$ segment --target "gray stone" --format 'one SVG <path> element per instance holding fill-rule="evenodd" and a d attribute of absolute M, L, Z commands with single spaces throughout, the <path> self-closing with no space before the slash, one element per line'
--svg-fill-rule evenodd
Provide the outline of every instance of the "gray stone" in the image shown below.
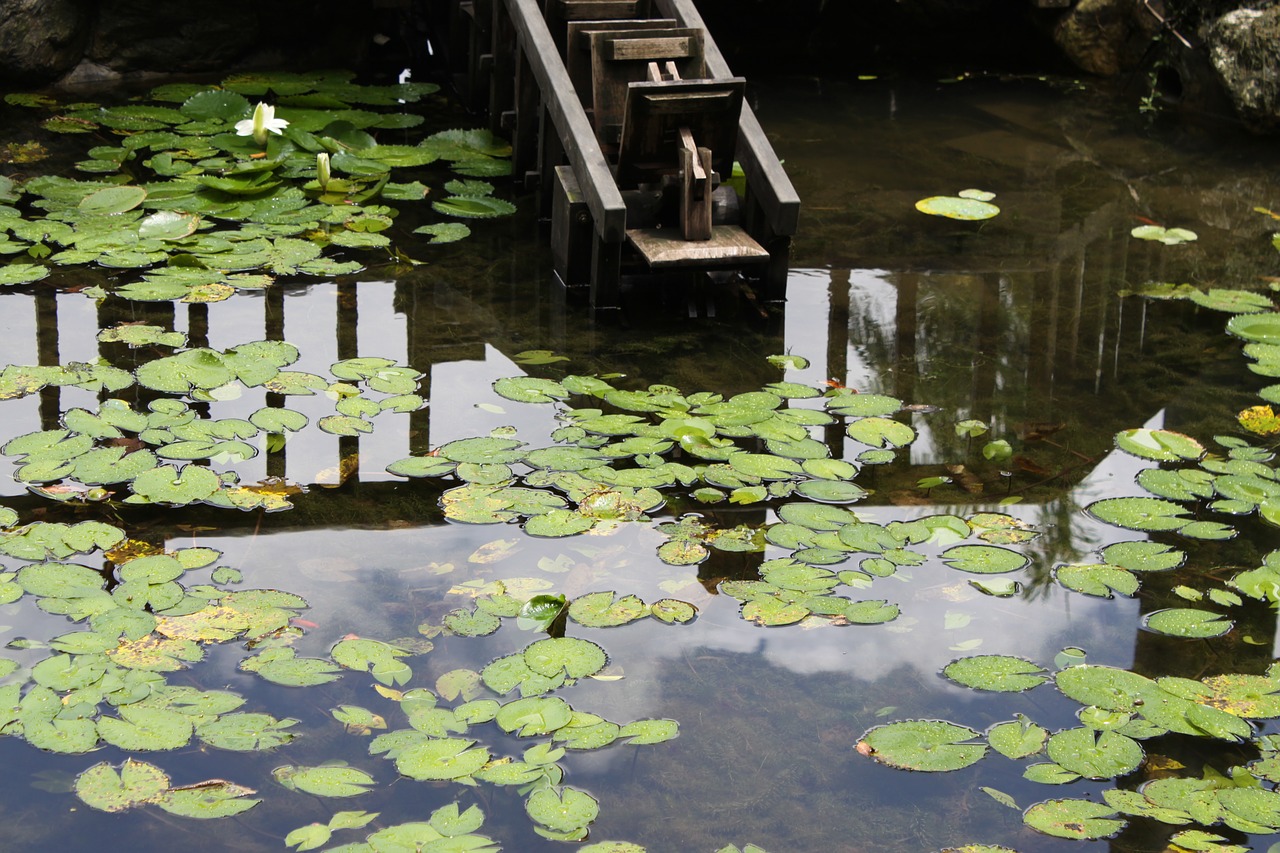
<path fill-rule="evenodd" d="M 1222 16 L 1207 28 L 1206 41 L 1213 66 L 1238 115 L 1246 125 L 1257 131 L 1274 132 L 1280 130 L 1280 6 L 1266 9 L 1239 9 Z"/>
<path fill-rule="evenodd" d="M 51 82 L 79 63 L 88 35 L 93 5 L 76 0 L 4 0 L 0 5 L 0 78 L 24 85 L 38 85 Z"/>

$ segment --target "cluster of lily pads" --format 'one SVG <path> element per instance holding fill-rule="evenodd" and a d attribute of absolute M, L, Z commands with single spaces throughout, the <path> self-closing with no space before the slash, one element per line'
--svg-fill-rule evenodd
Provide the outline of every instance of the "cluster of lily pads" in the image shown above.
<path fill-rule="evenodd" d="M 482 130 L 441 131 L 410 145 L 403 141 L 424 119 L 405 107 L 438 90 L 434 83 L 358 86 L 347 71 L 316 74 L 241 75 L 216 85 L 167 84 L 150 91 L 149 102 L 114 106 L 59 104 L 44 96 L 8 94 L 7 103 L 57 112 L 43 123 L 51 131 L 118 137 L 118 143 L 94 145 L 76 167 L 85 177 L 39 176 L 22 182 L 0 177 L 0 253 L 22 258 L 0 266 L 0 285 L 26 284 L 43 279 L 53 266 L 91 264 L 114 270 L 153 270 L 112 294 L 142 301 L 216 301 L 244 289 L 261 289 L 279 275 L 335 276 L 357 272 L 366 264 L 349 252 L 390 247 L 386 234 L 398 211 L 387 203 L 423 202 L 430 190 L 421 180 L 392 181 L 395 170 L 418 170 L 441 159 L 461 178 L 444 183 L 446 196 L 431 203 L 436 211 L 449 217 L 484 218 L 510 214 L 515 206 L 493 196 L 494 186 L 477 178 L 510 174 L 509 144 Z M 416 229 L 439 243 L 464 238 L 470 230 L 461 222 L 445 221 Z M 96 285 L 85 292 L 99 299 L 108 292 Z"/>
<path fill-rule="evenodd" d="M 608 661 L 604 650 L 590 641 L 566 637 L 537 639 L 520 652 L 498 658 L 480 672 L 453 669 L 436 679 L 436 693 L 426 688 L 396 689 L 412 680 L 412 647 L 352 636 L 335 643 L 327 658 L 300 658 L 290 645 L 301 632 L 289 625 L 307 605 L 303 598 L 277 590 L 227 590 L 242 579 L 240 571 L 216 564 L 220 552 L 199 546 L 159 554 L 127 540 L 123 529 L 92 520 L 73 525 L 38 522 L 18 527 L 16 514 L 5 508 L 0 523 L 0 552 L 34 563 L 0 573 L 0 601 L 11 603 L 30 595 L 39 609 L 84 623 L 84 629 L 20 647 L 51 652 L 30 666 L 0 658 L 0 735 L 15 736 L 49 752 L 79 754 L 106 743 L 131 753 L 177 750 L 196 739 L 213 748 L 236 751 L 272 750 L 292 742 L 297 720 L 240 710 L 246 699 L 234 692 L 171 684 L 165 676 L 200 662 L 210 645 L 246 641 L 256 649 L 239 667 L 277 684 L 302 687 L 330 683 L 346 671 L 367 672 L 378 683 L 380 695 L 398 705 L 408 725 L 373 738 L 368 752 L 392 760 L 399 774 L 412 779 L 519 786 L 538 832 L 551 838 L 582 840 L 599 810 L 594 797 L 562 784 L 565 751 L 598 749 L 619 741 L 637 745 L 659 743 L 678 735 L 675 720 L 641 720 L 619 725 L 545 694 L 601 672 Z M 130 757 L 119 767 L 102 762 L 79 774 L 74 791 L 88 806 L 111 812 L 152 805 L 187 817 L 212 818 L 238 814 L 260 803 L 249 787 L 219 779 L 175 787 L 160 767 Z M 327 764 L 317 767 L 282 765 L 272 775 L 285 788 L 324 797 L 355 797 L 377 784 L 372 774 L 351 766 Z M 546 738 L 519 758 L 499 757 L 467 736 L 470 730 L 490 722 L 521 738 Z M 342 705 L 331 713 L 350 732 L 363 736 L 388 727 L 383 716 L 360 706 Z M 480 825 L 476 812 L 458 832 L 457 814 L 446 825 L 378 830 L 387 835 L 418 834 L 422 841 L 470 834 Z M 64 560 L 101 551 L 115 566 L 111 574 Z M 320 837 L 319 828 L 301 828 L 289 844 L 305 844 Z M 327 830 L 365 826 L 347 813 Z M 209 583 L 183 583 L 189 574 L 207 569 Z M 480 694 L 506 694 L 519 687 L 521 697 L 504 702 Z M 461 701 L 454 707 L 439 706 L 440 698 Z"/>
<path fill-rule="evenodd" d="M 1280 663 L 1260 675 L 1224 674 L 1198 679 L 1171 677 L 1151 678 L 1121 669 L 1063 661 L 1057 672 L 1014 656 L 980 655 L 954 660 L 941 674 L 957 685 L 983 691 L 1022 692 L 1052 680 L 1062 694 L 1079 703 L 1080 726 L 1053 733 L 1023 715 L 980 732 L 959 724 L 936 720 L 904 720 L 871 728 L 856 745 L 859 752 L 889 766 L 924 771 L 956 770 L 978 762 L 992 750 L 1014 760 L 1045 758 L 1024 768 L 1025 779 L 1050 785 L 1124 777 L 1139 769 L 1147 758 L 1142 742 L 1168 734 L 1210 738 L 1227 743 L 1249 742 L 1257 758 L 1225 768 L 1207 764 L 1201 777 L 1156 777 L 1132 789 L 1104 790 L 1101 802 L 1072 798 L 1052 799 L 1029 806 L 1022 814 L 1027 825 L 1045 834 L 1074 839 L 1102 839 L 1118 834 L 1132 817 L 1178 826 L 1224 827 L 1250 834 L 1280 833 L 1280 777 L 1275 736 L 1261 734 L 1255 722 L 1280 718 Z M 1103 499 L 1087 508 L 1096 518 L 1126 529 L 1219 541 L 1237 535 L 1231 519 L 1252 515 L 1280 524 L 1280 471 L 1276 470 L 1274 448 L 1234 434 L 1214 438 L 1221 452 L 1211 453 L 1196 438 L 1167 429 L 1135 428 L 1116 434 L 1116 448 L 1158 465 L 1141 470 L 1135 481 L 1152 496 Z M 1235 626 L 1226 611 L 1242 605 L 1245 597 L 1280 606 L 1280 550 L 1272 550 L 1253 568 L 1238 572 L 1220 585 L 1208 576 L 1196 586 L 1176 585 L 1172 592 L 1202 606 L 1170 608 L 1145 614 L 1143 628 L 1181 638 L 1221 637 Z M 1136 595 L 1143 575 L 1176 570 L 1186 562 L 1185 552 L 1156 540 L 1115 543 L 1101 550 L 1101 562 L 1055 567 L 1057 583 L 1090 596 Z M 1185 298 L 1231 314 L 1226 330 L 1243 340 L 1253 373 L 1280 377 L 1280 315 L 1267 295 L 1252 292 L 1158 287 L 1148 289 L 1153 298 Z M 1169 839 L 1176 849 L 1241 853 L 1248 849 L 1206 829 L 1182 829 Z M 1262 426 L 1254 407 L 1240 414 L 1240 424 L 1249 434 L 1271 436 L 1280 431 Z M 1017 808 L 1013 798 L 997 789 L 983 789 L 999 802 Z M 1277 400 L 1276 385 L 1260 390 L 1263 399 Z M 978 845 L 971 849 L 995 851 L 1007 848 Z"/>

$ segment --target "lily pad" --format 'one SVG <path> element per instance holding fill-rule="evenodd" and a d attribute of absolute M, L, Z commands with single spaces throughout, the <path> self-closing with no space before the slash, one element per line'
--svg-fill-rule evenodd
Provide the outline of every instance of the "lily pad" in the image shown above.
<path fill-rule="evenodd" d="M 1038 686 L 1049 679 L 1044 668 L 1020 658 L 1001 655 L 979 655 L 956 660 L 944 667 L 942 674 L 959 685 L 977 689 L 1001 692 L 1022 692 Z"/>
<path fill-rule="evenodd" d="M 1144 627 L 1155 632 L 1172 636 L 1192 638 L 1206 638 L 1222 636 L 1230 631 L 1234 626 L 1234 622 L 1221 614 L 1210 611 L 1191 608 L 1171 608 L 1157 611 L 1147 614 L 1143 621 Z"/>
<path fill-rule="evenodd" d="M 1197 440 L 1183 434 L 1163 429 L 1138 428 L 1126 430 L 1116 434 L 1115 439 L 1117 446 L 1121 449 L 1136 456 L 1157 461 L 1178 461 L 1182 460 L 1197 461 L 1205 454 L 1205 448 Z"/>
<path fill-rule="evenodd" d="M 1041 802 L 1029 807 L 1024 813 L 1024 822 L 1033 829 L 1048 835 L 1077 840 L 1094 840 L 1108 838 L 1120 832 L 1126 825 L 1126 821 L 1117 818 L 1115 810 L 1108 804 L 1072 799 L 1061 799 Z"/>
<path fill-rule="evenodd" d="M 986 748 L 985 744 L 972 742 L 981 737 L 979 733 L 966 727 L 939 720 L 908 720 L 875 727 L 864 734 L 859 744 L 859 751 L 886 765 L 899 768 L 934 772 L 956 770 L 972 765 L 985 756 Z"/>
<path fill-rule="evenodd" d="M 983 200 L 956 196 L 934 196 L 919 200 L 915 205 L 916 209 L 923 213 L 953 219 L 978 221 L 992 218 L 1000 213 L 1000 207 Z"/>
<path fill-rule="evenodd" d="M 1155 498 L 1132 497 L 1128 498 L 1111 498 L 1098 501 L 1087 507 L 1088 511 L 1100 520 L 1129 529 L 1149 531 L 1176 530 L 1190 522 L 1187 509 L 1179 504 Z"/>
<path fill-rule="evenodd" d="M 943 552 L 941 559 L 951 567 L 969 572 L 983 574 L 997 574 L 1015 571 L 1028 565 L 1030 559 L 1023 554 L 1013 550 L 993 545 L 957 545 Z"/>

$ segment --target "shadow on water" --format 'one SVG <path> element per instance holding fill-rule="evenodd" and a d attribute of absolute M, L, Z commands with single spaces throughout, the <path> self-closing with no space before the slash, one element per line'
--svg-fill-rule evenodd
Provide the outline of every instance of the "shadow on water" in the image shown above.
<path fill-rule="evenodd" d="M 578 298 L 552 291 L 549 257 L 527 217 L 476 226 L 474 238 L 448 247 L 409 246 L 425 266 L 374 269 L 351 280 L 279 287 L 205 306 L 92 301 L 72 287 L 11 290 L 0 297 L 0 363 L 53 364 L 107 357 L 124 368 L 138 355 L 95 342 L 99 327 L 141 319 L 186 333 L 191 345 L 221 349 L 258 338 L 290 340 L 303 354 L 295 369 L 320 373 L 338 359 L 375 354 L 418 368 L 430 406 L 358 439 L 309 432 L 236 468 L 245 483 L 273 475 L 313 486 L 292 511 L 267 515 L 191 509 L 181 515 L 129 512 L 130 535 L 170 547 L 215 547 L 257 587 L 291 590 L 311 603 L 298 653 L 321 656 L 345 634 L 404 639 L 459 605 L 450 588 L 467 580 L 531 577 L 570 597 L 601 588 L 688 600 L 702 609 L 693 625 L 571 630 L 606 647 L 621 681 L 585 681 L 564 692 L 573 706 L 616 720 L 670 717 L 682 725 L 674 742 L 569 755 L 567 781 L 592 792 L 603 804 L 592 839 L 627 838 L 655 850 L 703 850 L 751 842 L 773 851 L 916 851 L 983 841 L 1030 851 L 1073 847 L 1026 830 L 1018 814 L 979 789 L 988 785 L 1024 806 L 1057 793 L 1021 779 L 1021 766 L 995 757 L 958 774 L 905 774 L 862 759 L 852 749 L 867 728 L 895 719 L 946 718 L 980 731 L 1023 712 L 1051 730 L 1073 726 L 1076 705 L 1045 689 L 1006 699 L 959 689 L 937 675 L 950 660 L 971 652 L 1020 655 L 1048 666 L 1063 647 L 1085 647 L 1092 662 L 1190 678 L 1221 671 L 1261 672 L 1270 663 L 1274 616 L 1267 608 L 1245 609 L 1230 642 L 1194 646 L 1134 628 L 1142 614 L 1177 604 L 1176 584 L 1215 565 L 1257 566 L 1269 534 L 1252 528 L 1236 541 L 1189 545 L 1187 567 L 1146 585 L 1138 600 L 1076 597 L 1053 585 L 1049 570 L 1131 537 L 1082 513 L 1094 499 L 1132 493 L 1141 462 L 1114 451 L 1114 432 L 1143 424 L 1205 437 L 1236 431 L 1234 413 L 1254 402 L 1254 388 L 1217 312 L 1123 295 L 1151 281 L 1256 288 L 1276 270 L 1271 221 L 1251 208 L 1280 206 L 1275 153 L 1247 139 L 1224 144 L 1151 127 L 1104 97 L 1067 83 L 980 80 L 944 85 L 780 80 L 757 89 L 758 112 L 805 203 L 785 309 L 759 304 L 736 284 L 688 295 L 631 290 L 625 324 L 592 324 Z M 539 348 L 567 357 L 573 373 L 625 373 L 627 388 L 660 384 L 733 395 L 779 379 L 764 357 L 786 351 L 812 360 L 788 380 L 896 396 L 910 405 L 899 417 L 920 435 L 907 451 L 859 479 L 875 493 L 857 509 L 876 522 L 993 508 L 1006 496 L 1023 499 L 1009 510 L 1039 530 L 1021 598 L 984 597 L 935 560 L 876 581 L 876 593 L 901 604 L 903 617 L 883 627 L 761 629 L 738 618 L 738 602 L 714 591 L 723 578 L 754 578 L 762 555 L 718 554 L 700 567 L 668 566 L 653 555 L 663 537 L 634 524 L 605 537 L 535 540 L 511 526 L 445 524 L 435 486 L 386 474 L 389 462 L 506 425 L 536 443 L 558 426 L 550 407 L 520 406 L 495 394 L 491 383 L 507 375 L 562 375 L 561 366 L 522 366 L 516 354 Z M 559 847 L 534 836 L 512 789 L 398 780 L 350 803 L 286 794 L 269 780 L 273 766 L 343 759 L 391 782 L 396 773 L 328 715 L 344 702 L 398 714 L 356 677 L 305 691 L 269 685 L 235 669 L 244 650 L 225 648 L 180 678 L 250 696 L 250 705 L 297 717 L 304 737 L 279 753 L 242 755 L 195 748 L 151 756 L 181 783 L 225 777 L 259 787 L 266 802 L 236 819 L 198 824 L 156 813 L 107 816 L 32 783 L 60 790 L 91 762 L 124 757 L 111 747 L 87 757 L 43 755 L 16 738 L 0 738 L 0 813 L 10 848 L 275 850 L 287 831 L 347 807 L 383 812 L 385 823 L 418 819 L 454 798 L 486 808 L 486 830 L 512 851 Z M 437 636 L 432 654 L 412 659 L 421 683 L 520 649 L 533 638 L 508 625 L 488 639 Z M 89 392 L 59 389 L 4 404 L 5 436 L 52 428 L 67 408 L 96 402 Z M 994 192 L 1002 214 L 982 224 L 920 215 L 916 200 L 973 187 Z M 48 638 L 68 630 L 64 620 L 16 603 L 0 609 L 6 637 Z M 1130 228 L 1148 221 L 1196 230 L 1198 242 L 1172 247 L 1130 239 Z M 694 509 L 726 525 L 774 521 L 764 509 L 668 507 L 660 520 Z M 1168 828 L 1137 822 L 1111 849 L 1161 849 Z M 0 488 L 26 521 L 49 507 L 12 479 Z M 268 400 L 256 390 L 216 405 L 218 417 L 245 417 Z M 1228 760 L 1201 748 L 1153 742 L 1190 767 Z M 527 745 L 495 731 L 484 735 L 496 754 L 517 755 Z M 983 420 L 991 434 L 979 442 L 956 435 L 955 422 Z M 332 408 L 321 396 L 289 401 L 313 421 Z M 996 463 L 980 452 L 986 439 L 1008 440 L 1014 455 Z M 838 428 L 825 436 L 837 459 L 859 452 Z M 916 484 L 931 475 L 951 478 L 930 490 Z M 1078 782 L 1070 797 L 1101 790 Z"/>

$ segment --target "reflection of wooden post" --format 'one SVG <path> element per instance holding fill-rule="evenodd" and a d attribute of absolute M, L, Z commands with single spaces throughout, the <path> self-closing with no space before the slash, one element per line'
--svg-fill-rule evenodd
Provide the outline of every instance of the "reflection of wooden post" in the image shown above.
<path fill-rule="evenodd" d="M 850 312 L 850 269 L 831 270 L 828 292 L 829 311 L 826 362 L 826 376 L 841 383 L 847 381 Z M 843 458 L 845 433 L 841 424 L 830 424 L 824 430 L 824 439 L 830 448 L 833 458 Z"/>
<path fill-rule="evenodd" d="M 917 358 L 918 309 L 919 276 L 914 273 L 903 273 L 894 277 L 897 293 L 894 336 L 895 346 L 895 361 L 894 365 L 895 381 L 894 395 L 907 402 L 913 402 L 918 375 Z"/>
<path fill-rule="evenodd" d="M 264 336 L 266 340 L 284 341 L 284 289 L 277 285 L 266 289 L 264 297 Z M 285 479 L 287 470 L 287 444 L 274 451 L 268 450 L 266 456 L 266 476 Z M 285 408 L 288 402 L 285 395 L 273 393 L 266 393 L 265 405 L 272 408 Z"/>
<path fill-rule="evenodd" d="M 425 375 L 419 382 L 419 394 L 428 401 L 431 395 L 432 357 L 429 336 L 432 320 L 430 308 L 426 303 L 425 294 L 433 291 L 412 280 L 414 276 L 401 276 L 396 281 L 395 306 L 406 318 L 406 358 L 409 366 Z M 430 451 L 430 407 L 424 407 L 409 414 L 408 450 L 410 455 L 422 456 Z"/>
<path fill-rule="evenodd" d="M 358 285 L 352 281 L 339 281 L 336 288 L 337 310 L 336 347 L 339 360 L 358 357 Z M 359 436 L 338 436 L 339 456 L 337 464 L 341 476 L 346 476 L 345 461 L 350 458 L 359 459 Z M 347 482 L 358 482 L 357 472 L 353 471 Z"/>
<path fill-rule="evenodd" d="M 1000 276 L 997 272 L 978 275 L 979 287 L 978 313 L 975 346 L 976 356 L 973 374 L 972 397 L 973 405 L 972 418 L 990 423 L 994 408 L 994 397 L 997 384 L 1000 323 Z"/>
<path fill-rule="evenodd" d="M 209 315 L 207 303 L 190 303 L 187 308 L 188 320 L 188 347 L 193 348 L 208 347 Z"/>
<path fill-rule="evenodd" d="M 1057 349 L 1059 313 L 1059 274 L 1062 264 L 1054 264 L 1045 270 L 1028 273 L 1030 283 L 1027 289 L 1030 304 L 1028 330 L 1029 341 L 1027 374 L 1030 386 L 1048 399 L 1052 396 L 1054 385 L 1054 358 Z"/>
<path fill-rule="evenodd" d="M 46 287 L 36 289 L 34 300 L 36 309 L 36 339 L 38 364 L 42 366 L 55 366 L 59 364 L 57 296 L 56 290 Z M 60 389 L 56 386 L 47 386 L 40 391 L 40 412 L 41 428 L 45 430 L 57 429 L 59 425 L 60 401 Z"/>

